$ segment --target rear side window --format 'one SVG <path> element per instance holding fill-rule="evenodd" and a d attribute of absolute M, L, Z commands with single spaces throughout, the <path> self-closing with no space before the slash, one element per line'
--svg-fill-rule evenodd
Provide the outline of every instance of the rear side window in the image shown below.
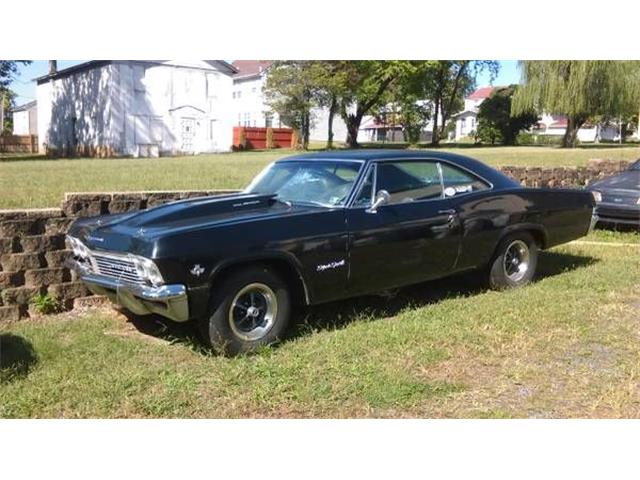
<path fill-rule="evenodd" d="M 396 162 L 385 162 L 377 165 L 376 190 L 386 190 L 390 195 L 390 203 L 393 204 L 438 198 L 442 198 L 442 189 L 437 163 L 429 161 L 400 161 Z"/>
<path fill-rule="evenodd" d="M 490 185 L 469 172 L 463 170 L 445 163 L 441 163 L 442 175 L 445 197 L 452 197 L 456 195 L 490 189 Z"/>

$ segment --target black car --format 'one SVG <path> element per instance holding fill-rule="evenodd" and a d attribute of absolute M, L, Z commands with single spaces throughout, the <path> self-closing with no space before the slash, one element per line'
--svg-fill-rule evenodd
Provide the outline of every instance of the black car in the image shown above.
<path fill-rule="evenodd" d="M 592 192 L 596 200 L 596 213 L 598 217 L 598 223 L 617 225 L 628 225 L 640 228 L 640 160 L 637 160 L 626 170 L 615 175 L 604 178 L 589 185 L 588 190 Z"/>
<path fill-rule="evenodd" d="M 500 289 L 524 285 L 533 278 L 539 251 L 586 235 L 592 226 L 594 199 L 589 191 L 522 188 L 517 182 L 478 161 L 456 154 L 422 151 L 408 152 L 367 150 L 328 152 L 293 156 L 276 161 L 259 174 L 242 193 L 180 201 L 143 211 L 77 220 L 68 231 L 74 257 L 71 263 L 89 288 L 137 314 L 157 313 L 178 322 L 196 320 L 207 342 L 230 353 L 247 352 L 283 337 L 294 304 L 315 304 L 382 291 L 473 270 L 483 271 L 489 287 Z"/>

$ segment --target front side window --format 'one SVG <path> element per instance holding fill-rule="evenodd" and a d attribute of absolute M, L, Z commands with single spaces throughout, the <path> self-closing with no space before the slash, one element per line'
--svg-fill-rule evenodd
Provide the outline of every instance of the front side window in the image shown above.
<path fill-rule="evenodd" d="M 404 203 L 422 200 L 442 198 L 442 187 L 437 162 L 429 161 L 399 161 L 379 163 L 377 167 L 376 190 L 386 190 L 390 195 L 390 204 Z"/>
<path fill-rule="evenodd" d="M 313 205 L 325 207 L 335 207 L 344 206 L 349 195 L 352 190 L 361 167 L 361 162 L 337 161 L 288 161 L 274 163 L 257 176 L 247 188 L 244 193 L 275 194 L 279 200 L 285 201 L 294 204 Z"/>
<path fill-rule="evenodd" d="M 488 184 L 471 173 L 445 163 L 441 163 L 444 191 L 444 197 L 450 197 L 461 194 L 485 190 L 491 188 Z"/>
<path fill-rule="evenodd" d="M 372 200 L 374 195 L 373 191 L 374 185 L 374 174 L 375 166 L 371 166 L 368 171 L 365 179 L 355 200 L 352 205 L 355 207 L 368 207 L 372 204 Z"/>

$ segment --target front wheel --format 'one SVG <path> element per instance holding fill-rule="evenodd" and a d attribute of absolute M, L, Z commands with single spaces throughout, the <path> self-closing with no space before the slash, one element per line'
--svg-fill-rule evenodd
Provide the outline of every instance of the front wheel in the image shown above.
<path fill-rule="evenodd" d="M 272 344 L 281 339 L 287 328 L 291 314 L 291 303 L 290 294 L 286 284 L 277 274 L 266 267 L 248 267 L 233 273 L 223 281 L 218 292 L 214 291 L 208 316 L 200 321 L 200 331 L 205 341 L 217 350 L 230 355 L 253 352 L 261 346 Z"/>
<path fill-rule="evenodd" d="M 530 282 L 534 276 L 537 265 L 538 251 L 537 245 L 533 237 L 529 233 L 523 232 L 519 232 L 507 236 L 500 243 L 489 266 L 488 282 L 491 289 L 501 290 L 521 286 Z"/>

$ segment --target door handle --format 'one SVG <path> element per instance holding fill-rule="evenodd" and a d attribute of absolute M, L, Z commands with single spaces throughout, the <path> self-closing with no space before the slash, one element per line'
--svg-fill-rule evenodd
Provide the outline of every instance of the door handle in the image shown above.
<path fill-rule="evenodd" d="M 440 215 L 446 215 L 448 216 L 446 224 L 446 228 L 452 228 L 455 222 L 456 214 L 457 216 L 457 211 L 454 209 L 444 209 L 438 211 L 439 216 Z"/>
<path fill-rule="evenodd" d="M 443 215 L 450 215 L 452 216 L 457 214 L 457 211 L 454 209 L 443 209 L 445 210 L 440 210 L 439 209 L 438 214 Z"/>

